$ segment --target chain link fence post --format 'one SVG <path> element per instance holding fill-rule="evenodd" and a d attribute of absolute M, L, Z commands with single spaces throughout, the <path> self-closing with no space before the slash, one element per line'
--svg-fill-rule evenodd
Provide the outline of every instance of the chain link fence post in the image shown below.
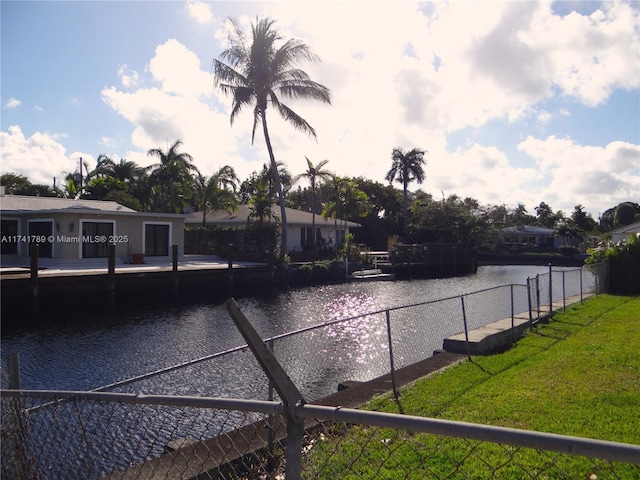
<path fill-rule="evenodd" d="M 584 301 L 583 298 L 583 275 L 584 267 L 581 267 L 580 270 L 579 278 L 580 298 L 580 302 L 582 305 Z"/>
<path fill-rule="evenodd" d="M 470 348 L 469 341 L 468 328 L 466 314 L 464 298 L 464 295 L 461 295 L 461 304 L 463 320 L 465 336 L 465 341 L 468 359 L 471 360 Z"/>
<path fill-rule="evenodd" d="M 302 418 L 297 416 L 295 411 L 296 407 L 306 403 L 302 395 L 273 354 L 245 316 L 233 298 L 224 303 L 226 308 L 259 364 L 276 389 L 286 408 L 285 414 L 286 420 L 287 445 L 285 455 L 285 479 L 290 480 L 297 480 L 301 479 L 302 463 L 302 442 L 304 434 L 304 424 Z"/>
<path fill-rule="evenodd" d="M 390 367 L 390 373 L 394 397 L 397 401 L 399 399 L 399 395 L 396 384 L 395 371 L 393 352 L 392 341 L 391 327 L 390 318 L 390 311 L 386 309 L 386 316 L 387 332 L 389 349 Z"/>
<path fill-rule="evenodd" d="M 528 276 L 526 285 L 527 291 L 528 314 L 529 316 L 529 325 L 530 329 L 533 329 L 533 314 L 532 310 L 531 291 L 531 277 L 530 279 Z"/>
<path fill-rule="evenodd" d="M 541 306 L 540 297 L 540 289 L 539 274 L 536 274 L 536 304 L 537 317 L 536 321 L 538 322 L 540 320 L 540 316 L 541 310 L 540 311 Z"/>
<path fill-rule="evenodd" d="M 549 285 L 548 283 L 549 291 L 549 314 L 551 315 L 553 312 L 553 292 L 552 271 L 552 266 L 550 262 L 548 266 L 549 276 Z"/>
<path fill-rule="evenodd" d="M 274 451 L 274 427 L 273 429 L 274 421 L 274 415 L 269 413 L 268 418 L 268 449 L 271 457 L 273 457 Z M 269 377 L 268 382 L 268 401 L 273 401 L 274 399 L 273 391 L 274 389 L 272 380 Z M 274 350 L 274 339 L 269 339 L 268 344 L 269 349 L 273 354 Z"/>
<path fill-rule="evenodd" d="M 512 283 L 510 286 L 510 306 L 511 322 L 512 342 L 515 343 L 516 339 L 514 321 L 514 288 L 513 290 L 514 285 Z"/>

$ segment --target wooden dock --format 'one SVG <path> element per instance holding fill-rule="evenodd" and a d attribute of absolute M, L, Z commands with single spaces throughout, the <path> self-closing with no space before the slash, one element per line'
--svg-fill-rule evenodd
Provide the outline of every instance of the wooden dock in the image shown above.
<path fill-rule="evenodd" d="M 174 264 L 170 261 L 140 264 L 120 264 L 108 269 L 106 260 L 84 262 L 72 261 L 41 263 L 35 271 L 27 267 L 3 265 L 0 271 L 1 304 L 3 327 L 8 328 L 23 326 L 27 323 L 49 323 L 60 317 L 65 318 L 91 315 L 97 311 L 103 312 L 121 308 L 183 304 L 195 301 L 212 301 L 223 300 L 231 296 L 242 296 L 252 293 L 261 293 L 287 283 L 288 278 L 265 264 L 242 262 L 229 262 L 216 258 L 198 258 L 188 257 Z"/>

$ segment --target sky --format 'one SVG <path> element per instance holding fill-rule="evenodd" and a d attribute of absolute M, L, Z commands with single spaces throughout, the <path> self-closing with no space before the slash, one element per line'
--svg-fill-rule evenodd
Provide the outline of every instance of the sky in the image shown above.
<path fill-rule="evenodd" d="M 300 65 L 313 79 L 331 89 L 332 104 L 281 99 L 316 129 L 316 140 L 281 120 L 273 108 L 267 113 L 275 156 L 294 176 L 307 170 L 306 157 L 315 164 L 328 159 L 326 168 L 341 176 L 363 177 L 386 184 L 393 147 L 425 149 L 425 182 L 410 184 L 410 190 L 421 189 L 439 199 L 453 195 L 474 198 L 484 205 L 524 206 L 531 215 L 542 201 L 569 216 L 579 204 L 596 219 L 606 210 L 624 201 L 640 202 L 640 6 L 639 2 L 551 1 L 445 1 L 441 2 L 377 1 L 215 1 L 2 1 L 1 8 L 0 172 L 26 175 L 33 183 L 51 184 L 78 168 L 80 158 L 92 170 L 100 154 L 132 160 L 144 167 L 156 161 L 145 152 L 153 148 L 165 149 L 179 139 L 204 176 L 231 165 L 242 181 L 263 167 L 269 157 L 260 130 L 251 144 L 252 112 L 247 109 L 230 125 L 231 100 L 213 86 L 212 63 L 228 45 L 228 17 L 236 18 L 247 32 L 258 17 L 270 17 L 284 39 L 295 38 L 307 43 L 322 61 Z"/>

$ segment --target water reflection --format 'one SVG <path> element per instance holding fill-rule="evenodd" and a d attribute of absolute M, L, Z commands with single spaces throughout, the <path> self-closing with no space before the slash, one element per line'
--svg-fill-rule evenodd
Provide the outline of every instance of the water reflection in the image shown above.
<path fill-rule="evenodd" d="M 6 387 L 6 356 L 14 351 L 20 353 L 22 385 L 26 389 L 89 389 L 231 348 L 245 343 L 222 304 L 119 314 L 118 316 L 84 315 L 29 330 L 9 332 L 2 339 L 2 385 Z M 388 308 L 454 296 L 498 285 L 525 282 L 527 277 L 546 272 L 546 267 L 524 266 L 480 267 L 477 274 L 449 279 L 359 283 L 351 283 L 289 290 L 270 298 L 246 298 L 237 300 L 240 307 L 263 338 L 338 319 L 348 318 Z M 307 396 L 315 397 L 334 391 L 338 382 L 348 379 L 366 380 L 388 369 L 385 314 L 373 314 L 310 332 L 293 340 L 274 342 L 274 351 Z M 242 352 L 220 362 L 204 364 L 131 386 L 131 391 L 250 397 L 257 395 L 265 399 L 265 378 L 249 352 Z M 414 318 L 393 318 L 394 332 L 405 337 L 397 349 L 399 364 L 406 364 L 419 355 L 430 355 L 434 347 L 439 348 L 447 332 L 424 323 L 426 311 Z"/>

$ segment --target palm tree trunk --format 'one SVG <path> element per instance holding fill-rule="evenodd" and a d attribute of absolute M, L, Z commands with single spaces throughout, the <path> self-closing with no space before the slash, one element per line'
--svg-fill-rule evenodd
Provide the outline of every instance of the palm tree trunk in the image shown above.
<path fill-rule="evenodd" d="M 402 231 L 404 237 L 407 229 L 408 219 L 408 184 L 406 180 L 403 183 L 403 219 Z M 403 241 L 405 240 L 403 237 Z"/>
<path fill-rule="evenodd" d="M 282 258 L 287 252 L 288 238 L 287 225 L 286 212 L 282 187 L 275 158 L 270 140 L 266 119 L 266 113 L 263 109 L 262 114 L 262 119 L 263 131 L 270 159 L 274 181 L 275 181 L 277 191 L 280 205 L 281 221 L 281 250 L 280 254 Z"/>
<path fill-rule="evenodd" d="M 315 216 L 316 197 L 315 192 L 315 185 L 312 185 L 312 207 L 311 205 L 312 213 L 312 246 L 313 258 L 315 261 L 317 247 L 316 242 Z"/>
<path fill-rule="evenodd" d="M 337 214 L 334 218 L 334 234 L 335 240 L 334 238 L 335 250 L 335 256 L 336 262 L 338 259 L 338 231 Z"/>

